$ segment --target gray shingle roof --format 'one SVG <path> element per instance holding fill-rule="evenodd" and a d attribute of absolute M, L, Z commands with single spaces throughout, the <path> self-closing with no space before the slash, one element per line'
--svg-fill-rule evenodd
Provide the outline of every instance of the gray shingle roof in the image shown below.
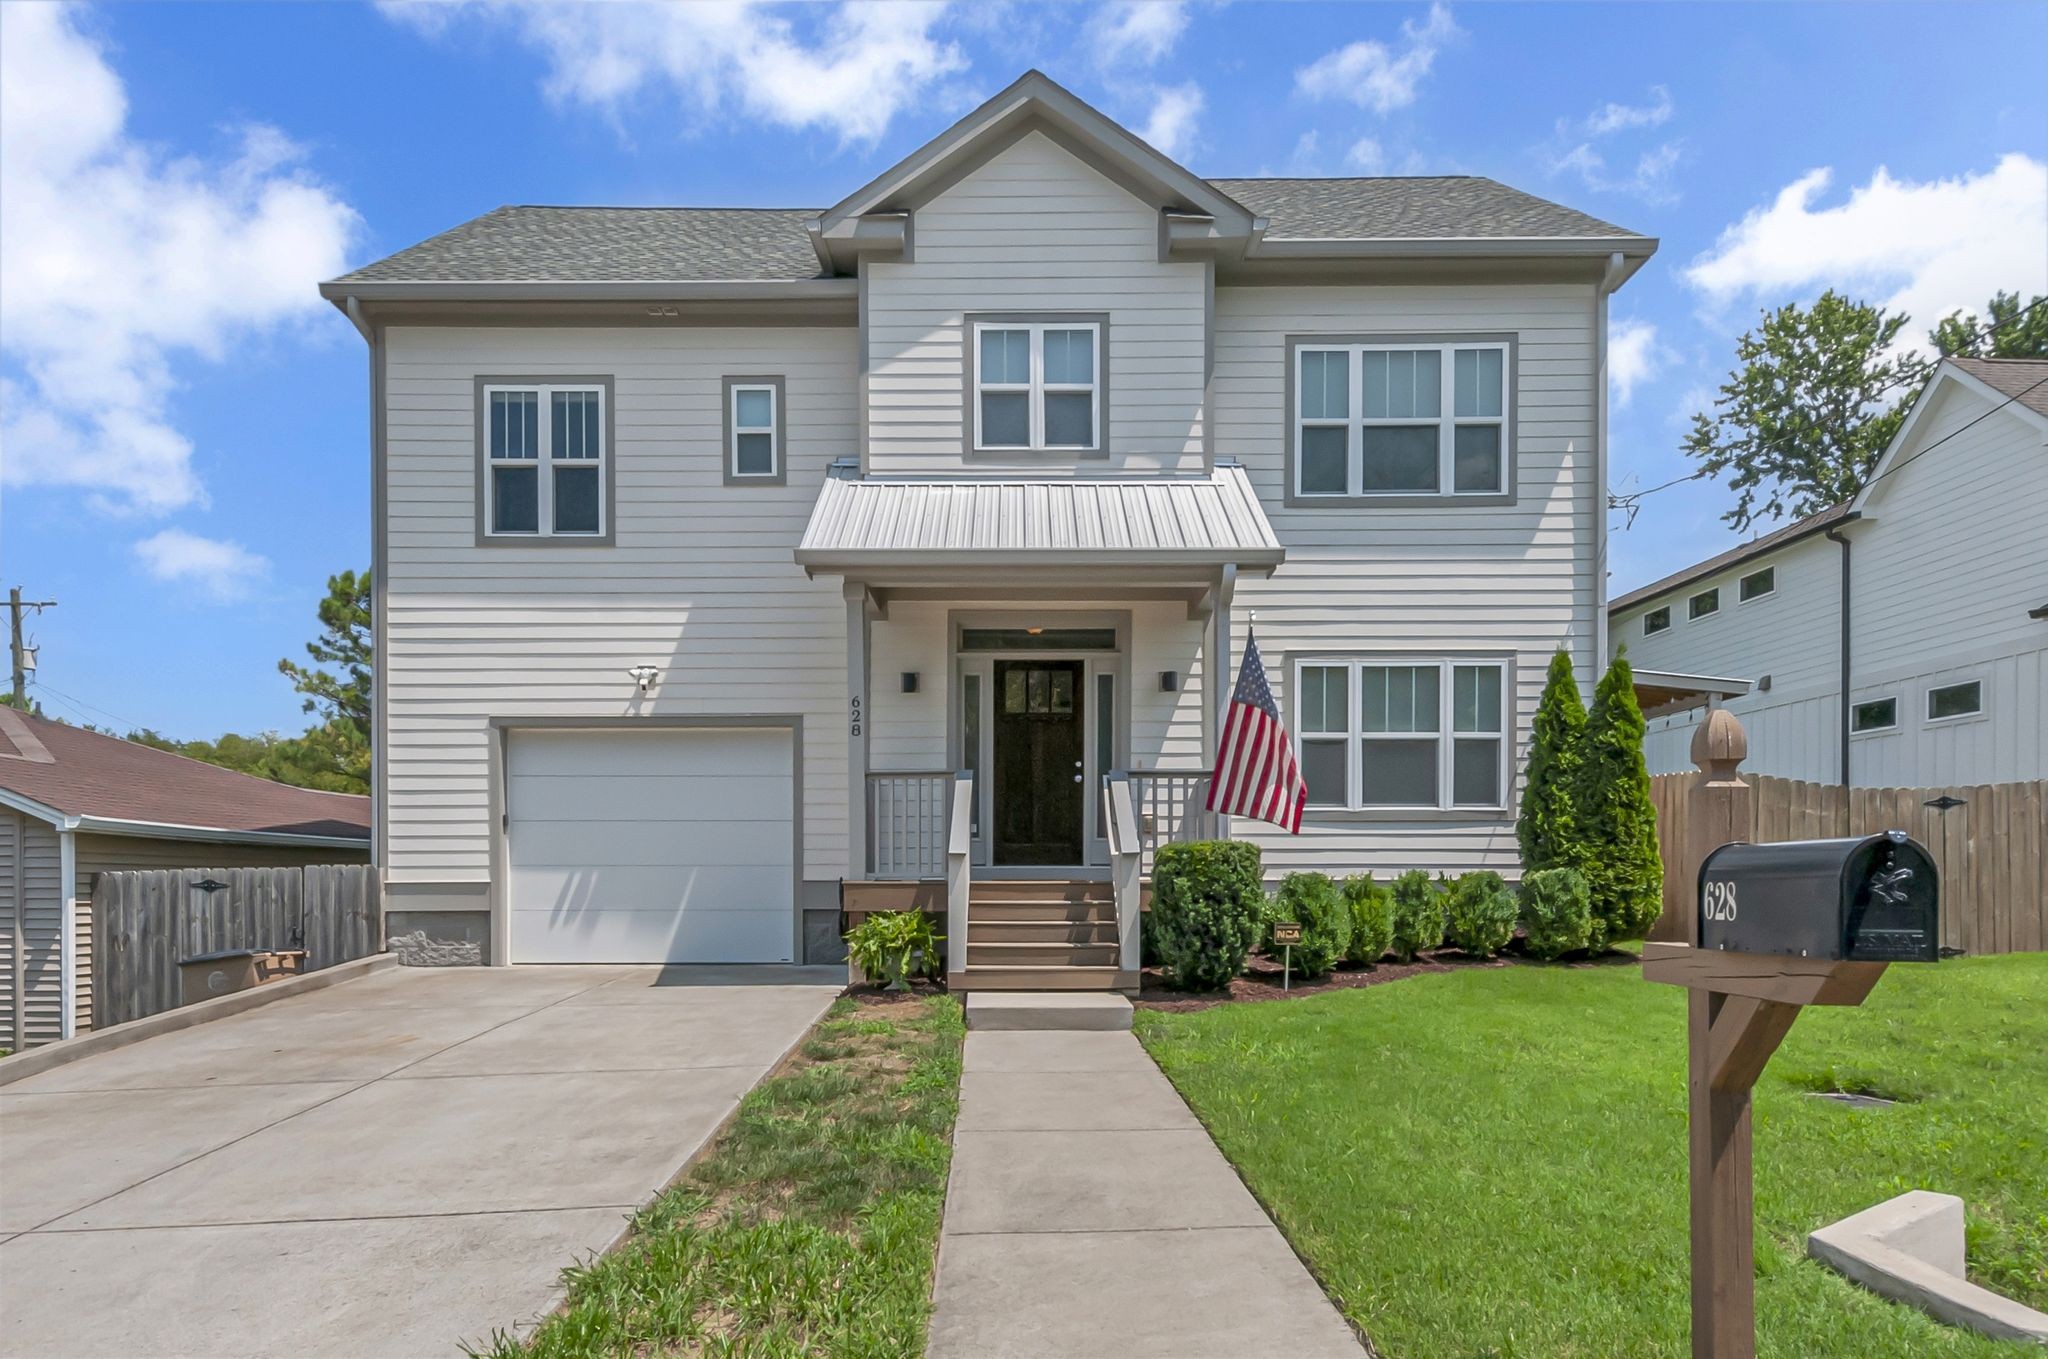
<path fill-rule="evenodd" d="M 819 276 L 819 263 L 803 224 L 818 215 L 811 209 L 653 208 L 509 206 L 500 208 L 342 277 L 341 282 L 452 281 L 473 282 L 530 281 L 595 282 L 754 280 L 803 280 Z"/>
<path fill-rule="evenodd" d="M 1250 210 L 1269 219 L 1268 237 L 1319 239 L 1427 239 L 1545 237 L 1632 237 L 1638 234 L 1484 177 L 1431 177 L 1304 179 L 1277 178 L 1213 179 L 1208 182 Z"/>

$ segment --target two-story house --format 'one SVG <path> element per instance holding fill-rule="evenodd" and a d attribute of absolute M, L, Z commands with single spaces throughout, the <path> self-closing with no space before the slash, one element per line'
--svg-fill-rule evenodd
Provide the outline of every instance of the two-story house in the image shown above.
<path fill-rule="evenodd" d="M 957 985 L 1132 985 L 1143 860 L 1159 839 L 1219 831 L 1258 840 L 1269 870 L 1516 869 L 1513 817 L 1522 751 L 1549 655 L 1563 645 L 1587 674 L 1603 654 L 1606 299 L 1650 257 L 1656 242 L 1483 178 L 1202 179 L 1034 71 L 838 204 L 821 210 L 506 207 L 322 286 L 371 346 L 377 633 L 376 842 L 393 940 L 469 948 L 479 961 L 780 961 L 837 957 L 842 905 L 945 908 Z M 1256 614 L 1256 636 L 1305 771 L 1312 805 L 1298 837 L 1199 811 L 1224 701 Z"/>

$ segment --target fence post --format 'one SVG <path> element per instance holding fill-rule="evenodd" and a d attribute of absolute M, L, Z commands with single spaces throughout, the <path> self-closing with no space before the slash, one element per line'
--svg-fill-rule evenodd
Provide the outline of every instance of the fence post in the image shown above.
<path fill-rule="evenodd" d="M 1711 709 L 1692 737 L 1690 755 L 1699 772 L 1687 794 L 1687 833 L 1682 863 L 1664 865 L 1666 874 L 1679 873 L 1678 892 L 1667 896 L 1667 909 L 1650 936 L 1660 940 L 1697 943 L 1697 905 L 1693 883 L 1707 854 L 1724 844 L 1753 837 L 1754 813 L 1751 788 L 1737 770 L 1748 753 L 1748 737 L 1738 718 L 1725 708 Z"/>

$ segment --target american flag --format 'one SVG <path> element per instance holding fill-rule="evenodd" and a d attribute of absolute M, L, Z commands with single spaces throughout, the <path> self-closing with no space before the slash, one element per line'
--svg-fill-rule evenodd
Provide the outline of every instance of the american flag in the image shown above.
<path fill-rule="evenodd" d="M 1298 835 L 1308 792 L 1265 673 L 1255 637 L 1248 637 L 1245 655 L 1221 735 L 1217 765 L 1211 777 L 1207 811 L 1249 817 L 1272 823 Z"/>

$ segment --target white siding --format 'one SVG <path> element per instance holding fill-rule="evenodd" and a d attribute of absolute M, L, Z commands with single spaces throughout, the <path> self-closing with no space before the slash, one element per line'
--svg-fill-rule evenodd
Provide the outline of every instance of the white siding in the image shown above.
<path fill-rule="evenodd" d="M 61 933 L 62 903 L 60 891 L 59 835 L 49 823 L 8 809 L 0 812 L 0 843 L 4 843 L 0 891 L 5 897 L 4 909 L 0 909 L 0 925 L 11 931 L 19 914 L 22 952 L 20 963 L 23 976 L 19 995 L 10 994 L 8 1009 L 0 1015 L 0 1046 L 14 1047 L 17 1028 L 16 1006 L 20 1007 L 18 1023 L 25 1047 L 52 1041 L 61 1036 Z M 6 988 L 12 994 L 14 960 L 9 959 Z M 14 859 L 17 834 L 22 849 L 18 862 Z"/>
<path fill-rule="evenodd" d="M 1000 455 L 966 455 L 972 427 L 965 422 L 966 314 L 977 312 L 1108 312 L 1108 433 L 1111 467 L 1201 469 L 1206 267 L 1198 263 L 1159 263 L 1160 216 L 1151 208 L 1035 131 L 1007 148 L 914 213 L 914 262 L 867 267 L 869 469 L 880 472 L 934 472 L 1015 466 L 1100 472 L 1105 460 L 1051 454 L 1009 463 Z"/>
<path fill-rule="evenodd" d="M 837 580 L 808 580 L 791 556 L 830 461 L 855 454 L 853 330 L 767 326 L 740 328 L 394 328 L 388 332 L 389 635 L 384 639 L 389 806 L 387 869 L 393 882 L 480 881 L 490 877 L 489 720 L 495 717 L 745 714 L 802 716 L 806 878 L 837 879 L 846 867 L 845 611 Z M 476 546 L 474 377 L 548 373 L 613 376 L 617 466 L 616 547 Z M 721 376 L 773 373 L 787 377 L 788 486 L 738 487 L 721 484 Z M 642 662 L 662 670 L 655 692 L 643 700 L 625 671 Z"/>
<path fill-rule="evenodd" d="M 1217 296 L 1216 377 L 1217 454 L 1244 462 L 1289 557 L 1272 578 L 1241 581 L 1236 600 L 1234 657 L 1242 654 L 1249 611 L 1258 611 L 1257 633 L 1278 698 L 1291 718 L 1284 658 L 1306 652 L 1403 651 L 1420 655 L 1491 654 L 1511 656 L 1516 769 L 1550 656 L 1561 645 L 1569 648 L 1588 691 L 1594 678 L 1595 548 L 1596 299 L 1591 285 L 1222 288 Z M 1518 471 L 1515 504 L 1404 508 L 1297 509 L 1284 506 L 1285 337 L 1314 334 L 1503 334 L 1517 335 L 1519 382 L 1514 396 Z M 1234 830 L 1263 844 L 1270 871 L 1312 866 L 1336 871 L 1489 868 L 1512 871 L 1518 862 L 1510 807 L 1499 816 L 1444 815 L 1412 820 L 1351 820 L 1312 812 L 1298 837 L 1271 834 L 1251 822 Z"/>

